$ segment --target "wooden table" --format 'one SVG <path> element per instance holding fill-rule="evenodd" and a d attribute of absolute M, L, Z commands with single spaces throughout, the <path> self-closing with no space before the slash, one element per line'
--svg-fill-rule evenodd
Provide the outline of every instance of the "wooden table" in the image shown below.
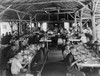
<path fill-rule="evenodd" d="M 90 62 L 78 63 L 77 63 L 79 70 L 81 70 L 79 69 L 85 67 L 96 68 L 100 68 L 100 62 L 98 62 L 94 61 L 96 62 L 91 62 L 90 64 Z M 98 70 L 98 74 L 100 75 L 100 70 Z"/>
<path fill-rule="evenodd" d="M 68 40 L 73 42 L 74 41 L 78 42 L 82 40 L 79 39 L 68 39 Z"/>
<path fill-rule="evenodd" d="M 91 63 L 85 62 L 87 63 L 78 63 L 76 64 L 80 67 L 100 67 L 100 63 Z"/>
<path fill-rule="evenodd" d="M 51 42 L 51 40 L 45 39 L 41 39 L 40 42 Z"/>
<path fill-rule="evenodd" d="M 41 39 L 40 42 L 46 43 L 47 47 L 48 50 L 48 42 L 51 42 L 52 40 L 45 39 Z"/>

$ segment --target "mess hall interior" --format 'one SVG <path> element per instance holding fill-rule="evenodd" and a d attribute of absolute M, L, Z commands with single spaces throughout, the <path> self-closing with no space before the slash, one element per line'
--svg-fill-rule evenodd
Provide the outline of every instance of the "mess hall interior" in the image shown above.
<path fill-rule="evenodd" d="M 100 76 L 100 0 L 0 0 L 0 76 Z"/>

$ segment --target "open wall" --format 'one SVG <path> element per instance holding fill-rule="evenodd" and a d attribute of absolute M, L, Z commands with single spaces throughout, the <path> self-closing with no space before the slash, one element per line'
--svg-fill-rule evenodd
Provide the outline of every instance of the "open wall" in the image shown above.
<path fill-rule="evenodd" d="M 11 28 L 9 22 L 0 22 L 0 30 L 1 28 L 0 33 L 1 37 L 3 35 L 1 34 L 6 34 L 6 32 L 11 32 Z"/>

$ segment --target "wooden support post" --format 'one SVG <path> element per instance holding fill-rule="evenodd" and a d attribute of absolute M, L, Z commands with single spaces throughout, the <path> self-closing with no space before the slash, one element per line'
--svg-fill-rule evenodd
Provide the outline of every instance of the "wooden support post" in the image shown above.
<path fill-rule="evenodd" d="M 97 6 L 97 4 L 99 0 L 97 0 L 96 6 L 95 7 L 95 2 L 92 1 L 92 12 L 91 13 L 92 21 L 93 33 L 93 42 L 97 39 L 96 34 L 96 28 L 95 23 L 96 25 L 95 21 L 96 23 L 95 18 L 95 13 Z"/>
<path fill-rule="evenodd" d="M 30 15 L 30 27 L 31 25 L 30 33 L 32 30 L 32 17 Z"/>
<path fill-rule="evenodd" d="M 93 33 L 93 41 L 97 40 L 96 39 L 96 31 L 95 20 L 95 15 L 96 14 L 92 13 L 92 21 Z"/>
<path fill-rule="evenodd" d="M 20 34 L 20 30 L 19 32 L 20 28 L 19 25 L 20 27 L 20 22 L 18 20 L 18 26 L 17 24 L 18 30 L 18 35 Z M 18 14 L 17 13 L 17 15 L 18 15 Z"/>
<path fill-rule="evenodd" d="M 1 25 L 0 28 L 0 49 L 1 47 L 1 36 L 2 38 L 1 33 Z M 3 13 L 0 18 L 0 21 L 1 19 L 3 15 Z"/>
<path fill-rule="evenodd" d="M 80 25 L 81 33 L 83 29 L 82 28 L 83 24 L 82 26 L 82 20 L 83 10 L 84 9 L 80 10 Z"/>
<path fill-rule="evenodd" d="M 35 25 L 37 28 L 37 21 L 36 23 L 37 19 L 37 17 L 38 13 L 35 17 Z"/>
<path fill-rule="evenodd" d="M 35 17 L 35 21 L 37 21 L 37 15 L 39 14 L 36 14 Z"/>
<path fill-rule="evenodd" d="M 68 19 L 68 12 L 67 14 L 67 21 Z"/>
<path fill-rule="evenodd" d="M 59 21 L 59 14 L 57 14 L 57 21 Z"/>
<path fill-rule="evenodd" d="M 50 14 L 48 14 L 48 21 L 50 21 Z"/>
<path fill-rule="evenodd" d="M 1 26 L 0 28 L 0 49 L 1 47 Z"/>
<path fill-rule="evenodd" d="M 97 40 L 96 31 L 96 20 L 95 22 L 96 18 L 95 20 L 95 14 L 99 1 L 100 0 L 96 0 L 96 4 L 95 1 L 92 1 L 93 8 L 92 9 L 92 21 L 93 33 L 93 37 L 94 41 Z"/>
<path fill-rule="evenodd" d="M 74 23 L 76 27 L 77 30 L 77 22 L 76 13 L 75 11 Z M 70 13 L 69 15 L 71 16 Z"/>
<path fill-rule="evenodd" d="M 74 23 L 76 24 L 77 23 L 76 12 L 75 14 Z"/>
<path fill-rule="evenodd" d="M 21 22 L 21 18 L 18 12 L 16 12 L 19 19 L 18 31 L 18 34 L 21 34 L 22 32 L 22 27 Z"/>

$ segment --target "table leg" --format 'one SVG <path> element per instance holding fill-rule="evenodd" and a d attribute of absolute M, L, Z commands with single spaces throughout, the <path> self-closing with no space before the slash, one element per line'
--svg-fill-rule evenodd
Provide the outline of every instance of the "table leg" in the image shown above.
<path fill-rule="evenodd" d="M 39 72 L 38 71 L 37 76 L 41 76 L 41 72 Z"/>
<path fill-rule="evenodd" d="M 90 70 L 92 73 L 94 71 L 94 67 L 91 67 Z"/>
<path fill-rule="evenodd" d="M 100 70 L 99 68 L 98 73 L 100 76 Z"/>
<path fill-rule="evenodd" d="M 30 70 L 30 66 L 31 64 L 29 62 L 28 67 L 28 73 L 32 72 Z"/>
<path fill-rule="evenodd" d="M 78 66 L 78 71 L 79 71 L 84 68 L 82 66 Z"/>

